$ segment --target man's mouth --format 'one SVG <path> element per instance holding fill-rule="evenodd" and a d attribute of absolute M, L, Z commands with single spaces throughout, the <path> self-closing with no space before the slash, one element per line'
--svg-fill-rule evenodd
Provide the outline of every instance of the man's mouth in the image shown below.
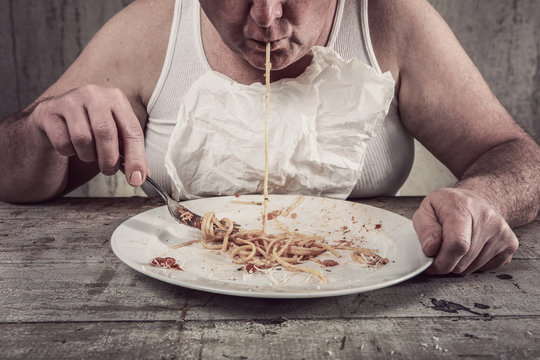
<path fill-rule="evenodd" d="M 257 50 L 265 51 L 266 49 L 266 42 L 253 39 L 249 39 L 254 45 Z M 273 51 L 279 48 L 281 44 L 285 41 L 285 37 L 280 39 L 268 41 L 270 42 L 270 47 L 271 51 Z"/>

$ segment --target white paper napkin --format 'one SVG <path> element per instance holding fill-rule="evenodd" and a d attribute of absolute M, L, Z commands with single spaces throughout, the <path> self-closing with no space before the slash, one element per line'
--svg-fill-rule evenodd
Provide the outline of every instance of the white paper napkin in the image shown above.
<path fill-rule="evenodd" d="M 385 117 L 394 94 L 394 81 L 390 73 L 381 74 L 357 59 L 345 61 L 329 48 L 315 47 L 313 61 L 303 74 L 294 79 L 283 79 L 271 84 L 269 130 L 269 193 L 294 193 L 345 199 L 353 189 L 361 171 L 367 144 Z M 195 82 L 183 100 L 165 158 L 165 164 L 173 184 L 173 196 L 178 199 L 191 199 L 200 197 L 262 192 L 264 171 L 265 86 L 260 83 L 242 85 L 217 72 L 208 72 Z"/>

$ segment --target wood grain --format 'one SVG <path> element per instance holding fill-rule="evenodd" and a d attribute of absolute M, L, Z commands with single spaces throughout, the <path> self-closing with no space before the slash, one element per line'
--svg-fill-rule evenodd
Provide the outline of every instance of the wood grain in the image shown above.
<path fill-rule="evenodd" d="M 0 118 L 0 123 L 3 118 L 16 112 L 21 106 L 19 99 L 19 80 L 17 76 L 18 60 L 16 56 L 16 45 L 14 39 L 15 35 L 14 31 L 13 14 L 11 0 L 0 0 L 0 27 Z"/>
<path fill-rule="evenodd" d="M 4 339 L 3 348 L 18 350 L 3 354 L 4 359 L 30 358 L 35 359 L 61 359 L 65 358 L 94 359 L 232 359 L 240 360 L 257 359 L 356 359 L 360 358 L 377 359 L 456 359 L 460 358 L 505 359 L 534 359 L 540 356 L 538 332 L 534 333 L 540 326 L 538 316 L 525 321 L 521 316 L 488 320 L 469 319 L 421 319 L 362 319 L 325 321 L 287 320 L 270 323 L 250 320 L 242 321 L 186 321 L 150 322 L 123 322 L 0 324 L 0 338 Z M 504 341 L 510 335 L 513 341 Z"/>
<path fill-rule="evenodd" d="M 211 294 L 168 284 L 145 276 L 129 268 L 116 259 L 76 264 L 63 262 L 61 258 L 59 262 L 46 264 L 3 264 L 3 273 L 0 285 L 4 292 L 2 303 L 6 311 L 0 314 L 0 322 L 37 322 L 70 321 L 75 313 L 78 321 L 100 321 L 175 320 L 182 309 L 186 319 L 213 320 L 270 319 L 279 316 L 294 319 L 307 319 L 413 317 L 464 317 L 491 318 L 499 316 L 528 315 L 540 315 L 540 304 L 537 300 L 540 295 L 539 267 L 537 261 L 516 260 L 500 271 L 473 275 L 466 278 L 454 276 L 432 276 L 422 275 L 401 284 L 362 294 L 329 298 L 296 300 L 273 300 L 235 297 Z"/>
<path fill-rule="evenodd" d="M 132 270 L 115 257 L 111 250 L 109 240 L 114 229 L 128 218 L 161 205 L 161 200 L 156 198 L 132 197 L 128 198 L 66 198 L 44 204 L 26 205 L 0 204 L 0 347 L 2 358 L 62 359 L 67 358 L 101 359 L 148 358 L 173 359 L 263 359 L 303 358 L 307 359 L 406 358 L 424 359 L 443 358 L 534 358 L 539 356 L 540 312 L 540 268 L 536 244 L 540 225 L 540 217 L 533 224 L 517 229 L 523 246 L 512 262 L 500 270 L 463 277 L 421 275 L 397 285 L 369 292 L 332 298 L 290 300 L 242 298 L 207 293 L 168 284 L 151 278 Z M 422 197 L 364 199 L 363 203 L 396 212 L 410 218 L 421 201 Z"/>

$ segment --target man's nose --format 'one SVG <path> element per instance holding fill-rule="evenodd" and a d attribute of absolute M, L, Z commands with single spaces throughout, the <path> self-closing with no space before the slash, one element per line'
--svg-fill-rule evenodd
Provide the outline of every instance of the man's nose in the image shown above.
<path fill-rule="evenodd" d="M 264 28 L 269 28 L 275 20 L 281 17 L 283 13 L 283 9 L 282 4 L 283 0 L 254 0 L 251 9 L 250 14 L 253 19 L 258 26 Z"/>

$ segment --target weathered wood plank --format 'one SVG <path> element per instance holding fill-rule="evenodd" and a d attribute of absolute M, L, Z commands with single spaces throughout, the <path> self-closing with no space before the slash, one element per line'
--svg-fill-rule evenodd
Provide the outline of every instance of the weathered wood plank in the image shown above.
<path fill-rule="evenodd" d="M 413 319 L 365 319 L 322 321 L 210 321 L 146 322 L 64 323 L 19 324 L 0 325 L 0 337 L 2 341 L 3 358 L 62 359 L 66 358 L 103 359 L 235 359 L 239 360 L 292 359 L 386 359 L 390 358 L 405 359 L 471 358 L 512 359 L 538 358 L 540 354 L 539 339 L 540 318 L 536 317 L 525 320 L 519 317 L 511 317 L 484 321 L 473 319 L 423 319 L 421 325 Z"/>
<path fill-rule="evenodd" d="M 475 274 L 465 278 L 454 276 L 432 276 L 422 275 L 401 284 L 370 292 L 347 296 L 317 299 L 278 300 L 243 298 L 206 293 L 168 284 L 145 276 L 129 268 L 118 261 L 97 263 L 18 264 L 14 266 L 4 265 L 0 277 L 0 287 L 3 291 L 0 322 L 39 322 L 58 321 L 153 320 L 177 320 L 182 315 L 185 319 L 200 320 L 221 319 L 225 320 L 266 319 L 278 316 L 293 319 L 377 318 L 392 317 L 444 317 L 449 316 L 487 318 L 514 315 L 540 315 L 540 276 L 540 263 L 535 260 L 515 260 L 501 272 Z"/>
<path fill-rule="evenodd" d="M 125 198 L 107 199 L 69 198 L 38 205 L 20 205 L 0 204 L 0 286 L 4 291 L 0 321 L 46 321 L 70 321 L 74 316 L 81 321 L 120 320 L 176 320 L 183 312 L 186 319 L 271 319 L 277 315 L 294 319 L 449 316 L 475 316 L 538 315 L 540 311 L 538 300 L 540 285 L 538 258 L 528 257 L 517 258 L 501 270 L 467 277 L 447 276 L 433 277 L 424 275 L 392 287 L 362 294 L 325 299 L 287 301 L 238 298 L 205 293 L 171 285 L 149 278 L 130 269 L 114 256 L 109 245 L 110 236 L 117 225 L 131 216 L 161 205 L 161 200 L 154 198 Z M 421 198 L 385 198 L 366 200 L 362 202 L 411 216 Z M 523 233 L 531 236 L 528 242 L 536 242 L 537 227 L 522 227 Z"/>
<path fill-rule="evenodd" d="M 104 199 L 68 199 L 37 205 L 19 205 L 1 204 L 0 209 L 0 262 L 17 263 L 51 264 L 57 262 L 64 262 L 113 261 L 115 257 L 110 248 L 110 238 L 115 228 L 130 217 L 160 205 L 160 199 L 138 198 L 117 198 L 113 201 Z"/>
<path fill-rule="evenodd" d="M 17 69 L 16 46 L 13 35 L 12 8 L 10 0 L 0 0 L 0 26 L 0 105 L 0 121 L 10 115 L 16 112 L 21 106 L 18 97 L 18 86 L 19 86 L 16 69 Z"/>
<path fill-rule="evenodd" d="M 112 201 L 108 199 L 67 198 L 52 202 L 38 205 L 20 205 L 0 204 L 0 262 L 46 264 L 61 262 L 116 261 L 116 258 L 110 249 L 109 240 L 115 228 L 128 218 L 153 208 L 162 204 L 161 199 L 139 198 L 116 198 Z M 539 251 L 540 217 L 533 223 L 515 231 L 522 244 L 513 259 L 540 259 Z M 420 202 L 420 197 L 409 198 L 385 198 L 362 200 L 360 202 L 373 206 L 381 207 L 410 218 Z"/>
<path fill-rule="evenodd" d="M 39 205 L 10 205 L 4 204 L 0 208 L 0 262 L 19 263 L 50 264 L 56 262 L 66 262 L 113 261 L 115 257 L 110 248 L 110 237 L 115 228 L 128 218 L 148 209 L 155 207 L 154 202 L 147 203 L 147 198 L 132 198 L 130 199 L 118 199 L 112 204 L 103 200 L 95 201 L 80 199 L 75 206 L 73 201 L 48 203 Z"/>
<path fill-rule="evenodd" d="M 492 322 L 464 320 L 454 321 L 446 319 L 425 319 L 420 327 L 417 321 L 406 319 L 388 319 L 321 322 L 301 321 L 271 326 L 263 324 L 230 323 L 216 324 L 212 322 L 206 330 L 198 323 L 188 323 L 184 325 L 182 339 L 191 339 L 201 350 L 202 358 L 217 359 L 226 356 L 242 356 L 246 359 L 278 359 L 291 358 L 314 359 L 349 359 L 363 357 L 371 359 L 406 358 L 424 359 L 443 358 L 471 358 L 476 357 L 499 358 L 524 358 L 538 356 L 539 348 L 536 341 L 539 337 L 531 332 L 538 328 L 540 322 L 536 318 L 526 323 L 519 319 L 499 319 Z M 501 339 L 501 334 L 510 333 L 517 334 L 516 342 L 509 339 Z"/>

